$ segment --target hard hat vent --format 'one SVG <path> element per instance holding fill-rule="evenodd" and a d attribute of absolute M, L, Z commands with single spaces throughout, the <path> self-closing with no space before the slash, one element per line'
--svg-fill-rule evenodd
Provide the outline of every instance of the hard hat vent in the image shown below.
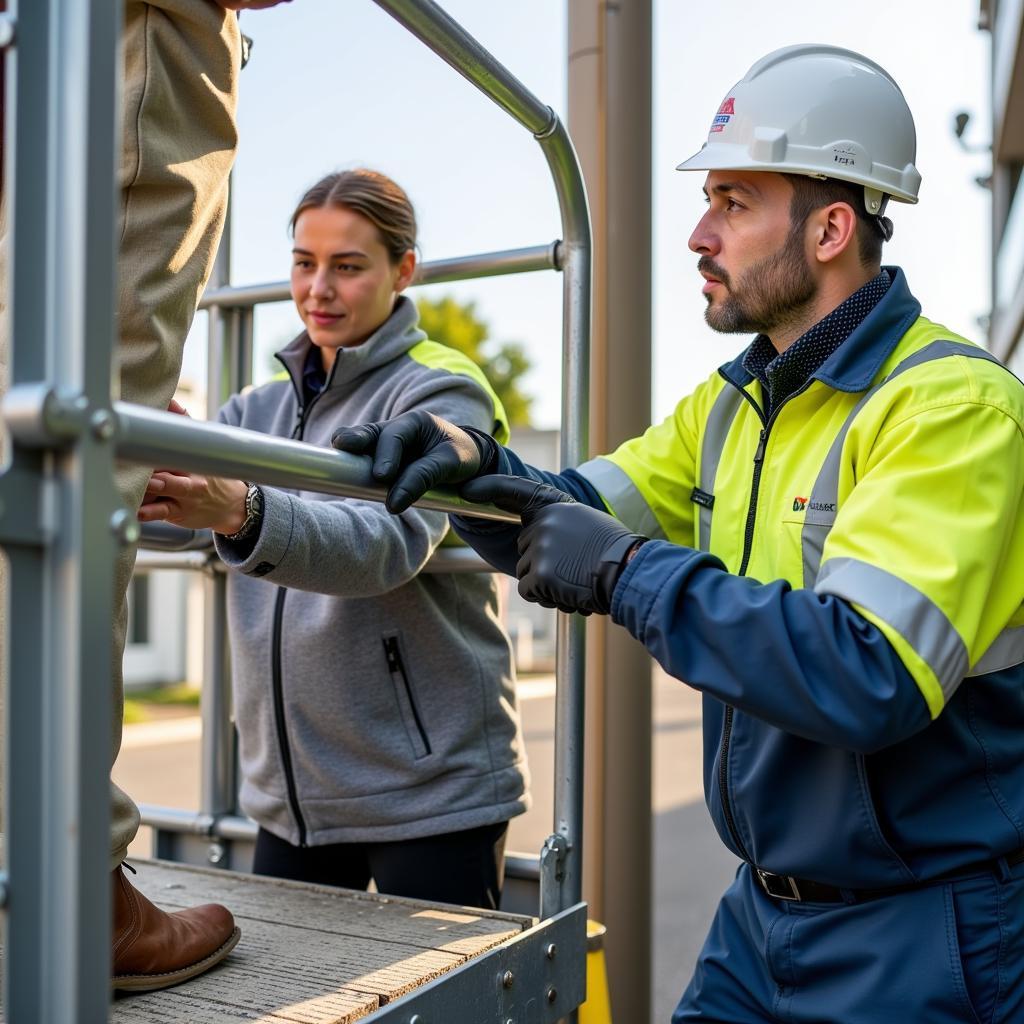
<path fill-rule="evenodd" d="M 749 148 L 752 159 L 765 163 L 776 163 L 784 160 L 788 145 L 788 138 L 785 131 L 780 129 L 759 127 L 754 130 L 751 143 Z"/>

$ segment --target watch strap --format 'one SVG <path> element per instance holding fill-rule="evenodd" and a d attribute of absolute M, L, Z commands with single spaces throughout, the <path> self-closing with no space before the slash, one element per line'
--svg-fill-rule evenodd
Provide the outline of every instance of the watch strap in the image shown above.
<path fill-rule="evenodd" d="M 225 535 L 226 540 L 234 542 L 244 540 L 256 533 L 262 521 L 264 504 L 262 489 L 256 484 L 249 484 L 245 499 L 245 517 L 239 530 L 232 534 Z"/>

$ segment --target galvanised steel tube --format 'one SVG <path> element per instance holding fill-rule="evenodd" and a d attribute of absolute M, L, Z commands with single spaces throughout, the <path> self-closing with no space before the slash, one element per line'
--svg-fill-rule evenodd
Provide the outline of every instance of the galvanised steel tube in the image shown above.
<path fill-rule="evenodd" d="M 112 451 L 102 433 L 82 433 L 57 461 L 25 448 L 14 437 L 11 467 L 0 479 L 0 497 L 7 506 L 38 500 L 44 481 L 48 489 L 47 531 L 14 537 L 0 518 L 0 531 L 9 561 L 9 677 L 6 696 L 6 862 L 11 896 L 6 910 L 2 986 L 6 1020 L 60 1024 L 105 1020 L 110 997 L 110 909 L 109 754 L 111 746 L 111 633 L 115 532 L 121 525 L 113 487 L 100 485 L 113 477 Z M 99 413 L 109 401 L 114 330 L 117 121 L 121 3 L 74 0 L 22 0 L 16 5 L 17 47 L 5 62 L 8 124 L 3 150 L 6 194 L 11 214 L 10 301 L 14 386 L 45 379 Z"/>
<path fill-rule="evenodd" d="M 554 241 L 549 244 L 431 261 L 420 265 L 412 283 L 413 287 L 433 284 L 560 269 L 560 241 Z"/>
<path fill-rule="evenodd" d="M 137 568 L 150 569 L 192 569 L 204 571 L 227 571 L 227 567 L 215 556 L 213 535 L 210 530 L 189 530 L 163 522 L 143 524 L 140 540 L 140 550 L 136 563 Z M 468 546 L 439 546 L 421 571 L 431 573 L 476 572 L 494 572 L 493 568 Z"/>
<path fill-rule="evenodd" d="M 240 814 L 228 814 L 212 818 L 190 811 L 150 804 L 140 804 L 139 808 L 143 825 L 165 832 L 188 835 L 207 835 L 214 838 L 255 842 L 259 826 L 251 819 Z M 505 877 L 537 881 L 540 874 L 538 858 L 530 854 L 511 852 L 505 855 Z"/>
<path fill-rule="evenodd" d="M 451 66 L 535 135 L 549 128 L 556 115 L 538 99 L 438 5 L 428 0 L 374 0 L 379 5 Z"/>
<path fill-rule="evenodd" d="M 589 356 L 591 323 L 592 247 L 590 218 L 585 187 L 579 163 L 565 127 L 557 120 L 548 135 L 537 138 L 547 160 L 556 187 L 562 219 L 563 239 L 560 252 L 563 275 L 563 360 L 561 454 L 564 465 L 575 465 L 589 457 Z"/>
<path fill-rule="evenodd" d="M 241 308 L 236 311 L 236 337 L 233 351 L 235 363 L 232 371 L 233 377 L 232 383 L 237 385 L 234 390 L 239 391 L 251 385 L 253 372 L 254 324 L 254 308 Z"/>
<path fill-rule="evenodd" d="M 143 825 L 152 827 L 158 830 L 180 834 L 201 835 L 216 835 L 217 820 L 190 810 L 141 803 L 138 805 Z M 254 822 L 248 822 L 252 838 L 255 838 L 257 828 Z M 227 819 L 221 817 L 220 822 Z"/>
<path fill-rule="evenodd" d="M 193 550 L 178 551 L 140 550 L 137 555 L 135 566 L 136 573 L 144 573 L 159 570 L 201 572 L 210 572 L 227 571 L 227 567 L 215 557 L 205 552 Z"/>
<path fill-rule="evenodd" d="M 176 570 L 226 574 L 230 570 L 214 554 L 198 550 L 167 551 L 159 550 L 140 550 L 136 560 L 136 572 L 148 572 L 158 570 Z M 493 568 L 471 549 L 442 547 L 437 549 L 422 569 L 420 573 L 437 574 L 494 572 Z"/>
<path fill-rule="evenodd" d="M 45 987 L 53 982 L 42 954 L 51 938 L 52 922 L 44 919 L 44 903 L 50 892 L 44 855 L 46 839 L 40 813 L 43 793 L 41 740 L 45 710 L 45 680 L 41 679 L 45 646 L 50 637 L 47 620 L 48 583 L 44 548 L 10 544 L 5 534 L 4 552 L 9 561 L 8 593 L 17 593 L 19 600 L 7 604 L 10 667 L 5 674 L 4 770 L 7 883 L 18 896 L 0 920 L 4 947 L 2 991 L 6 1019 L 42 1019 Z M 51 64 L 59 58 L 49 45 L 55 4 L 43 1 L 17 12 L 18 50 L 4 54 L 6 116 L 3 126 L 4 189 L 14 214 L 9 286 L 12 301 L 9 327 L 13 340 L 12 376 L 15 382 L 43 378 L 47 371 L 47 347 L 40 343 L 46 311 L 47 235 L 39 228 L 47 222 L 49 197 L 45 176 L 39 173 L 52 149 Z M 11 469 L 0 480 L 0 488 L 20 469 L 38 488 L 42 478 L 42 456 L 13 446 Z M 58 898 L 77 895 L 62 876 Z M 30 685 L 12 685 L 23 675 Z M 36 225 L 31 231 L 18 230 L 21 224 Z M 36 343 L 19 345 L 21 336 Z"/>
<path fill-rule="evenodd" d="M 200 702 L 202 724 L 200 766 L 200 815 L 211 817 L 232 812 L 236 806 L 235 732 L 231 713 L 231 697 L 228 664 L 228 626 L 226 600 L 227 582 L 224 573 L 207 572 L 203 581 L 204 622 L 203 629 L 203 675 Z M 252 309 L 214 308 L 209 313 L 207 363 L 208 382 L 206 400 L 208 419 L 214 420 L 222 402 L 250 381 L 252 356 L 251 331 L 253 320 Z M 213 269 L 212 282 L 215 286 L 228 284 L 230 277 L 231 249 L 231 206 L 229 201 L 224 229 Z"/>
<path fill-rule="evenodd" d="M 231 307 L 222 308 L 218 306 L 210 309 L 207 328 L 207 352 L 206 413 L 208 419 L 214 419 L 221 406 L 231 394 L 227 384 L 228 372 L 229 346 L 226 344 L 235 310 Z"/>
<path fill-rule="evenodd" d="M 116 455 L 120 458 L 148 465 L 158 465 L 270 484 L 383 502 L 386 490 L 372 479 L 370 457 L 353 455 L 240 428 L 200 421 L 125 403 L 114 403 Z M 416 504 L 422 507 L 518 524 L 519 516 L 490 506 L 468 503 L 453 493 L 430 492 Z"/>
<path fill-rule="evenodd" d="M 413 286 L 417 286 L 548 270 L 560 270 L 560 241 L 549 244 L 426 262 L 420 265 L 413 280 Z M 199 305 L 199 309 L 213 309 L 221 307 L 250 308 L 261 304 L 291 300 L 289 281 L 281 281 L 263 284 L 231 287 L 219 286 L 207 289 Z"/>
<path fill-rule="evenodd" d="M 139 542 L 140 548 L 151 551 L 175 552 L 188 551 L 213 552 L 213 533 L 208 529 L 195 529 L 182 527 L 165 521 L 141 523 Z"/>
<path fill-rule="evenodd" d="M 200 814 L 216 816 L 234 811 L 236 799 L 234 761 L 234 726 L 231 712 L 230 681 L 228 667 L 228 629 L 226 599 L 227 576 L 222 573 L 208 575 L 204 582 L 205 593 L 203 685 L 201 695 L 201 747 Z"/>
<path fill-rule="evenodd" d="M 589 359 L 591 320 L 592 252 L 590 217 L 581 169 L 565 128 L 557 119 L 551 132 L 538 140 L 548 161 L 558 194 L 563 226 L 563 348 L 561 457 L 563 466 L 578 466 L 589 455 Z M 556 635 L 555 770 L 555 831 L 566 837 L 570 846 L 563 869 L 559 907 L 563 911 L 582 900 L 583 789 L 585 689 L 585 622 L 580 616 L 560 614 Z"/>

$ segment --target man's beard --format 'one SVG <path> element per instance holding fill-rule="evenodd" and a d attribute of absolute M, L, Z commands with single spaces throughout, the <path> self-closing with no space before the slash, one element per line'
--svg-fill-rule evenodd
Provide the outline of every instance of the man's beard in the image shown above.
<path fill-rule="evenodd" d="M 721 280 L 727 291 L 725 298 L 715 305 L 709 297 L 704 319 L 712 329 L 721 333 L 759 333 L 770 334 L 804 319 L 805 312 L 817 295 L 817 285 L 805 259 L 802 226 L 791 231 L 785 243 L 776 253 L 760 260 L 746 269 L 734 290 L 728 274 L 709 257 L 701 256 L 697 270 L 706 271 Z"/>

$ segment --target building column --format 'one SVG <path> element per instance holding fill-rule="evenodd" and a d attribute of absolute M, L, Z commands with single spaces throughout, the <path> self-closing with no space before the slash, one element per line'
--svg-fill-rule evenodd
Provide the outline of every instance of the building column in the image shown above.
<path fill-rule="evenodd" d="M 591 454 L 606 452 L 647 429 L 651 412 L 651 157 L 652 5 L 650 0 L 568 0 L 568 126 L 581 161 L 589 195 L 594 235 L 594 298 L 591 367 Z M 614 1020 L 648 1022 L 651 1014 L 651 661 L 645 650 L 622 629 L 596 616 L 588 622 L 584 894 L 591 906 L 591 916 L 608 925 L 605 947 Z"/>

